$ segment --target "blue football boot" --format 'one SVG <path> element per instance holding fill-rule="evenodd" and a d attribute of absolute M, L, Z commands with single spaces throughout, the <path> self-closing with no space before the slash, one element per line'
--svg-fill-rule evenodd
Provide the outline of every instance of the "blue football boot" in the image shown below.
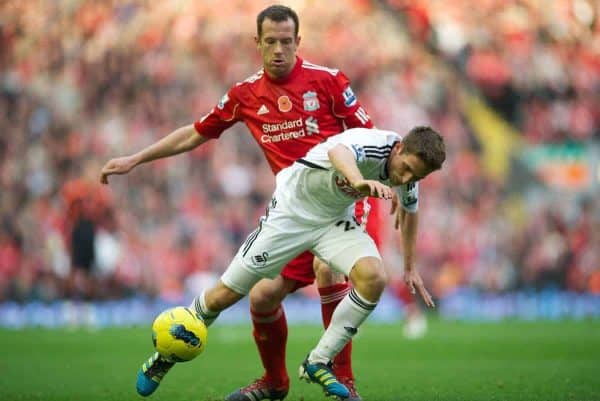
<path fill-rule="evenodd" d="M 347 400 L 350 396 L 350 392 L 347 387 L 338 381 L 332 370 L 332 366 L 331 362 L 327 364 L 321 363 L 310 363 L 307 358 L 300 367 L 299 372 L 300 379 L 306 380 L 308 382 L 319 384 L 322 388 L 326 396 L 338 399 L 339 400 Z"/>
<path fill-rule="evenodd" d="M 143 396 L 149 396 L 156 390 L 163 378 L 175 363 L 174 362 L 170 362 L 165 359 L 156 351 L 142 366 L 137 375 L 136 389 L 139 394 Z"/>

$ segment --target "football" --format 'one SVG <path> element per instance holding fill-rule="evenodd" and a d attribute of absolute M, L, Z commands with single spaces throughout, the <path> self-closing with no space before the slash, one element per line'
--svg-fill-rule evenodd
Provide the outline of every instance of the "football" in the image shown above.
<path fill-rule="evenodd" d="M 172 362 L 183 362 L 192 360 L 204 350 L 207 340 L 207 329 L 202 320 L 198 318 L 192 310 L 186 307 L 181 306 L 168 309 L 159 314 L 152 324 L 152 339 L 155 349 L 166 359 Z"/>

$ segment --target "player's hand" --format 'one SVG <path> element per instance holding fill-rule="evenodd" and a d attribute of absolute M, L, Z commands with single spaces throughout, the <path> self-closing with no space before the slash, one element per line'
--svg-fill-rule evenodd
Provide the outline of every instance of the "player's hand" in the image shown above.
<path fill-rule="evenodd" d="M 412 270 L 408 271 L 405 270 L 404 275 L 404 280 L 406 284 L 409 288 L 412 294 L 414 294 L 418 291 L 421 297 L 427 306 L 431 308 L 435 307 L 435 304 L 431 296 L 425 287 L 422 279 L 419 274 L 416 270 Z"/>
<path fill-rule="evenodd" d="M 398 196 L 396 192 L 394 191 L 392 198 L 391 208 L 390 211 L 390 215 L 395 214 L 395 221 L 394 226 L 397 231 L 400 227 L 401 222 L 402 218 L 402 209 L 400 206 L 400 201 Z"/>
<path fill-rule="evenodd" d="M 104 166 L 101 171 L 100 183 L 104 184 L 108 184 L 108 176 L 113 175 L 119 175 L 128 173 L 132 169 L 136 166 L 137 162 L 133 156 L 127 156 L 109 160 Z"/>
<path fill-rule="evenodd" d="M 375 198 L 391 199 L 393 195 L 394 191 L 388 186 L 383 184 L 378 181 L 372 180 L 360 180 L 353 184 L 353 187 L 357 190 L 362 194 L 366 196 L 377 197 Z"/>

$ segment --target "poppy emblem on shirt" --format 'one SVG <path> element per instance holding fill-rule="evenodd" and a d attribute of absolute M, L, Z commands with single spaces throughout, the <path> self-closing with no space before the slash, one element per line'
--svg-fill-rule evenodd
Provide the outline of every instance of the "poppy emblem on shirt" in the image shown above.
<path fill-rule="evenodd" d="M 278 107 L 279 111 L 284 112 L 289 112 L 292 108 L 292 103 L 288 96 L 284 95 L 278 98 Z"/>
<path fill-rule="evenodd" d="M 320 107 L 319 101 L 317 95 L 317 93 L 313 91 L 308 91 L 303 94 L 304 103 L 303 101 L 304 110 L 307 111 L 314 111 L 319 109 Z"/>

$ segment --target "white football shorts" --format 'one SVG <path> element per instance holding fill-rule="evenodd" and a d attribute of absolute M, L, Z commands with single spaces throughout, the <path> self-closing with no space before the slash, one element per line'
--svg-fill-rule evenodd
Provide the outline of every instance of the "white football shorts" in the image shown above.
<path fill-rule="evenodd" d="M 351 215 L 324 224 L 312 221 L 301 220 L 276 202 L 275 197 L 271 202 L 265 216 L 261 217 L 258 228 L 250 234 L 238 251 L 233 260 L 221 278 L 225 285 L 240 294 L 246 295 L 260 278 L 275 278 L 287 263 L 301 253 L 308 250 L 325 262 L 333 269 L 347 276 L 357 261 L 364 257 L 374 257 L 382 259 L 373 240 L 355 221 Z"/>

